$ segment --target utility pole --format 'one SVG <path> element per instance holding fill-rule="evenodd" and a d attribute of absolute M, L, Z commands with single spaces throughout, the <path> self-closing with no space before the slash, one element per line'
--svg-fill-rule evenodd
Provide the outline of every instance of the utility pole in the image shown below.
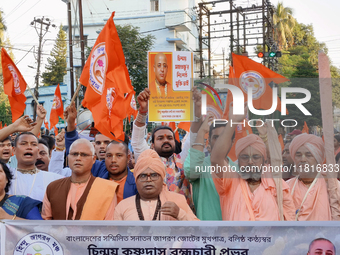
<path fill-rule="evenodd" d="M 38 100 L 39 94 L 38 90 L 39 86 L 40 68 L 41 61 L 42 45 L 42 40 L 43 38 L 46 34 L 47 33 L 50 26 L 56 28 L 56 25 L 51 23 L 50 19 L 42 17 L 43 18 L 37 18 L 35 17 L 33 21 L 31 23 L 32 27 L 34 24 L 34 27 L 39 37 L 39 42 L 37 60 L 37 75 L 36 73 L 35 81 L 36 85 L 34 91 L 35 96 Z M 36 113 L 37 105 L 35 101 L 34 103 L 34 107 L 33 118 L 34 122 L 36 119 Z M 43 25 L 46 25 L 45 29 L 43 29 Z M 40 23 L 40 27 L 39 29 L 39 25 Z"/>
<path fill-rule="evenodd" d="M 83 25 L 82 5 L 82 0 L 78 0 L 79 10 L 79 22 L 80 30 L 79 28 L 80 36 L 81 54 L 81 69 L 82 71 L 85 65 L 85 44 L 84 40 Z M 85 95 L 86 88 L 87 87 L 83 86 L 83 95 Z"/>

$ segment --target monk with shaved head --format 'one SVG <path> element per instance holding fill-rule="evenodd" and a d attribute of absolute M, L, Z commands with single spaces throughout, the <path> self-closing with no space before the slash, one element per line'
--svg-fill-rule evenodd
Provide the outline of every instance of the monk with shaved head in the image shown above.
<path fill-rule="evenodd" d="M 277 192 L 275 183 L 270 172 L 264 171 L 265 164 L 267 157 L 265 144 L 259 136 L 252 134 L 245 137 L 237 141 L 235 149 L 236 155 L 238 159 L 238 164 L 236 164 L 229 159 L 227 155 L 231 147 L 232 136 L 235 131 L 236 125 L 232 125 L 228 122 L 215 144 L 212 150 L 211 157 L 211 163 L 215 170 L 212 174 L 216 189 L 220 196 L 220 201 L 223 220 L 232 221 L 275 221 L 280 220 L 280 213 L 276 196 Z M 292 198 L 290 194 L 288 185 L 282 180 L 283 202 L 283 215 L 285 220 L 293 220 L 294 216 L 294 206 Z M 231 106 L 229 117 L 233 122 L 240 122 L 246 117 L 243 115 L 232 115 L 233 110 Z"/>
<path fill-rule="evenodd" d="M 160 97 L 167 97 L 171 95 L 172 93 L 172 85 L 167 81 L 166 81 L 168 70 L 168 61 L 166 55 L 163 53 L 159 53 L 155 55 L 154 61 L 154 65 L 155 81 L 150 83 L 149 88 L 151 91 L 151 95 L 154 96 L 154 95 Z"/>
<path fill-rule="evenodd" d="M 321 220 L 330 220 L 332 219 L 330 207 L 328 190 L 326 181 L 322 174 L 318 173 L 323 168 L 323 164 L 325 160 L 325 155 L 324 142 L 321 138 L 311 134 L 300 134 L 293 139 L 289 148 L 291 157 L 293 158 L 295 165 L 296 177 L 287 181 L 287 182 L 290 187 L 295 206 L 296 214 L 295 218 L 300 221 L 303 220 L 310 220 L 314 221 Z M 336 190 L 340 190 L 339 182 L 335 182 L 338 186 Z"/>

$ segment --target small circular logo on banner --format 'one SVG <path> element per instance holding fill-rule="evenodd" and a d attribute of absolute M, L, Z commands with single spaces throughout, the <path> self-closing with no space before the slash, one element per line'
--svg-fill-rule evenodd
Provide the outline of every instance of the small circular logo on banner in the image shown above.
<path fill-rule="evenodd" d="M 8 65 L 8 69 L 9 69 L 12 75 L 14 83 L 14 90 L 17 95 L 21 94 L 20 83 L 18 75 L 15 69 L 12 65 Z"/>
<path fill-rule="evenodd" d="M 252 93 L 253 100 L 259 99 L 264 93 L 266 88 L 266 85 L 263 76 L 259 73 L 255 71 L 244 71 L 240 76 L 240 86 L 245 93 L 247 94 L 248 92 L 248 88 L 251 87 L 253 88 L 253 95 Z"/>
<path fill-rule="evenodd" d="M 101 95 L 102 94 L 105 82 L 105 78 L 107 69 L 107 62 L 108 64 L 105 48 L 105 43 L 98 43 L 92 51 L 90 66 L 90 85 L 97 93 Z"/>
<path fill-rule="evenodd" d="M 52 109 L 57 109 L 61 107 L 61 103 L 59 97 L 58 96 L 54 96 L 53 102 L 52 105 Z"/>
<path fill-rule="evenodd" d="M 19 240 L 19 241 L 15 247 L 15 249 L 13 255 L 64 255 L 62 247 L 58 241 L 56 239 L 49 235 L 45 233 L 30 233 Z"/>

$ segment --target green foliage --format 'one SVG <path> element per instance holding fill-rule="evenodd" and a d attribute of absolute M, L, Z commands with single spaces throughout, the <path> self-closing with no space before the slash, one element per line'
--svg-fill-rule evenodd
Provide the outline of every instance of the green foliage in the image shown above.
<path fill-rule="evenodd" d="M 287 49 L 288 46 L 292 45 L 294 41 L 293 34 L 293 29 L 296 23 L 295 19 L 293 17 L 293 11 L 292 9 L 288 7 L 284 7 L 282 2 L 279 2 L 276 7 L 275 10 L 273 17 L 274 29 L 275 33 L 275 38 L 278 42 L 279 49 Z"/>
<path fill-rule="evenodd" d="M 63 82 L 63 78 L 66 73 L 66 69 L 67 65 L 66 60 L 67 53 L 67 49 L 66 32 L 62 30 L 62 26 L 61 24 L 59 30 L 55 44 L 51 52 L 51 57 L 47 58 L 48 65 L 46 65 L 46 70 L 42 75 L 44 86 L 55 85 Z"/>
<path fill-rule="evenodd" d="M 139 32 L 139 28 L 131 25 L 116 25 L 119 37 L 122 44 L 123 51 L 125 56 L 125 61 L 130 77 L 132 85 L 135 89 L 137 95 L 148 86 L 147 77 L 147 51 L 150 51 L 154 42 L 155 37 L 151 35 L 142 36 Z"/>

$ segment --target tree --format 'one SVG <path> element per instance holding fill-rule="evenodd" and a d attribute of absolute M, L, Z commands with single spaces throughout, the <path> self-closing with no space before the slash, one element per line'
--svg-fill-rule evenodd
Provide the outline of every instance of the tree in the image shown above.
<path fill-rule="evenodd" d="M 42 75 L 44 86 L 55 85 L 63 82 L 63 78 L 66 73 L 66 69 L 67 65 L 66 60 L 67 53 L 67 49 L 66 32 L 62 30 L 62 25 L 60 25 L 59 31 L 56 40 L 55 44 L 51 52 L 51 57 L 47 58 L 48 65 L 46 66 L 46 70 Z"/>
<path fill-rule="evenodd" d="M 125 61 L 130 77 L 132 85 L 135 89 L 137 95 L 146 87 L 148 86 L 147 73 L 147 51 L 150 51 L 154 43 L 155 37 L 151 35 L 142 36 L 139 32 L 139 28 L 131 25 L 116 25 L 117 30 L 122 46 L 125 57 Z"/>
<path fill-rule="evenodd" d="M 277 40 L 279 45 L 279 49 L 287 49 L 287 47 L 293 44 L 293 36 L 292 32 L 296 22 L 294 18 L 293 17 L 293 11 L 292 9 L 288 7 L 284 7 L 282 2 L 279 2 L 277 5 L 273 16 L 274 30 L 275 39 Z"/>

